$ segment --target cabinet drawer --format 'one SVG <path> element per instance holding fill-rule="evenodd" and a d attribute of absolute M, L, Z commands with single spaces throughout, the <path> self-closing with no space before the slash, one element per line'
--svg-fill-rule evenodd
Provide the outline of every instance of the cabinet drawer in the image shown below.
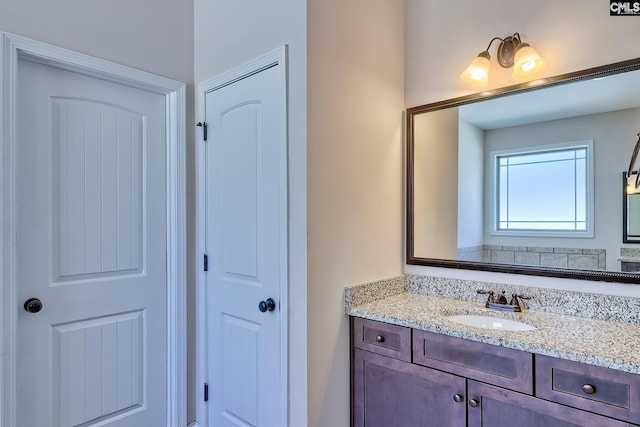
<path fill-rule="evenodd" d="M 540 355 L 536 355 L 536 393 L 538 397 L 586 410 L 635 423 L 640 423 L 640 375 L 632 374 L 610 369 Z"/>
<path fill-rule="evenodd" d="M 413 330 L 413 362 L 422 365 L 446 371 L 469 378 L 474 379 L 524 393 L 533 394 L 533 355 L 527 352 L 491 345 L 424 331 Z"/>
<path fill-rule="evenodd" d="M 468 381 L 468 427 L 475 427 L 628 427 L 632 426 L 628 423 L 598 415 L 534 397 L 511 391 L 474 381 Z"/>
<path fill-rule="evenodd" d="M 410 328 L 359 318 L 352 318 L 354 346 L 358 348 L 401 360 L 407 361 L 411 361 L 411 330 Z"/>

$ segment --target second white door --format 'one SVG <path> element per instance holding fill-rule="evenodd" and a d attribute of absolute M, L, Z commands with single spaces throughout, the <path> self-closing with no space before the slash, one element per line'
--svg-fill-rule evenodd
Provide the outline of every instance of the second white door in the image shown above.
<path fill-rule="evenodd" d="M 282 408 L 286 374 L 281 363 L 286 354 L 282 349 L 282 335 L 283 297 L 287 290 L 287 255 L 286 92 L 284 88 L 282 62 L 271 67 L 209 91 L 205 94 L 205 111 L 208 134 L 206 162 L 207 185 L 206 242 L 210 270 L 206 274 L 208 326 L 208 351 L 210 394 L 209 427 L 240 426 L 280 427 L 286 425 Z"/>

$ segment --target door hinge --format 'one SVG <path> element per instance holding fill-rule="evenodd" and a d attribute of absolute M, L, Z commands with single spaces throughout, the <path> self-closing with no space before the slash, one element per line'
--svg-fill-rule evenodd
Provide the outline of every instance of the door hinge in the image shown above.
<path fill-rule="evenodd" d="M 204 383 L 204 400 L 206 403 L 209 399 L 209 388 L 208 383 Z"/>
<path fill-rule="evenodd" d="M 203 129 L 203 137 L 204 141 L 207 141 L 207 123 L 205 122 L 199 122 L 195 125 L 198 127 L 202 127 Z"/>
<path fill-rule="evenodd" d="M 205 272 L 208 271 L 208 255 L 206 254 L 204 254 L 203 261 L 203 269 Z"/>

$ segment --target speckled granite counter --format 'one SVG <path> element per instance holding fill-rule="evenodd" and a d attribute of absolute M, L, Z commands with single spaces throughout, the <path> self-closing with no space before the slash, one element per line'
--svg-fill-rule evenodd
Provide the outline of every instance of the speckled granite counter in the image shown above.
<path fill-rule="evenodd" d="M 421 293 L 402 276 L 347 288 L 345 292 L 345 310 L 348 315 L 395 324 L 544 355 L 640 374 L 640 326 L 627 316 L 623 321 L 604 320 L 528 309 L 521 313 L 509 313 L 486 309 L 482 301 L 471 301 L 463 299 L 450 299 Z M 481 314 L 516 320 L 537 327 L 535 331 L 503 331 L 478 328 L 453 322 L 443 317 L 451 314 Z M 622 301 L 634 305 L 636 298 L 626 298 Z M 576 299 L 590 299 L 582 294 L 576 293 Z M 476 290 L 469 289 L 470 294 Z"/>

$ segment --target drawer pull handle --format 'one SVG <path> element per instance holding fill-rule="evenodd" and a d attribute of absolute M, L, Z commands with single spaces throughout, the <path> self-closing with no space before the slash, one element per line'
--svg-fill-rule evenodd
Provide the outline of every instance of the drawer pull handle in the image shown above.
<path fill-rule="evenodd" d="M 453 400 L 458 403 L 462 402 L 464 399 L 463 395 L 457 393 L 453 395 Z"/>
<path fill-rule="evenodd" d="M 479 402 L 475 399 L 470 399 L 468 402 L 469 406 L 476 408 L 479 404 Z"/>
<path fill-rule="evenodd" d="M 376 342 L 381 343 L 383 343 L 385 340 L 384 336 L 380 335 L 377 335 L 376 338 Z"/>
<path fill-rule="evenodd" d="M 596 387 L 590 384 L 584 384 L 582 387 L 582 389 L 585 394 L 594 394 L 596 391 Z"/>

